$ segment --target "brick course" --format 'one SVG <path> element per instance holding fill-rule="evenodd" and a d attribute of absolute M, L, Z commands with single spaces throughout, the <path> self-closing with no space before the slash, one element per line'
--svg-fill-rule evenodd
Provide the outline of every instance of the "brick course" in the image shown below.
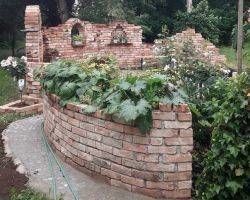
<path fill-rule="evenodd" d="M 185 127 L 175 125 L 185 123 L 178 120 L 178 115 L 184 112 L 187 116 L 191 115 L 186 105 L 182 105 L 183 109 L 174 111 L 174 107 L 169 105 L 160 105 L 161 110 L 153 111 L 154 119 L 164 124 L 166 122 L 174 124 L 173 128 L 165 128 L 164 126 L 153 128 L 150 133 L 143 135 L 139 133 L 137 128 L 132 126 L 122 124 L 112 121 L 112 116 L 106 116 L 106 121 L 98 112 L 90 115 L 80 113 L 82 105 L 68 104 L 65 108 L 61 108 L 58 104 L 59 99 L 54 95 L 44 96 L 44 129 L 47 136 L 52 145 L 60 155 L 63 155 L 63 159 L 78 169 L 82 171 L 101 176 L 111 185 L 157 198 L 184 199 L 191 199 L 191 192 L 192 158 L 191 153 L 193 146 L 192 130 L 189 126 Z"/>

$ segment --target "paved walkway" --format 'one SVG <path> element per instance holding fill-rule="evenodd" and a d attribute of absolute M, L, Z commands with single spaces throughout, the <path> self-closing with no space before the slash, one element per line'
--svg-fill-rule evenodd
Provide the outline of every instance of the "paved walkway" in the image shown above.
<path fill-rule="evenodd" d="M 52 196 L 52 192 L 51 188 L 52 184 L 52 177 L 51 175 L 47 157 L 46 150 L 43 144 L 41 132 L 41 125 L 43 120 L 41 116 L 36 116 L 12 123 L 4 132 L 5 138 L 7 138 L 7 150 L 16 161 L 20 160 L 21 164 L 19 170 L 28 174 L 29 180 L 28 185 Z M 64 167 L 67 174 L 70 177 L 70 181 L 76 190 L 80 200 L 154 200 L 151 198 L 129 192 L 118 188 L 112 187 L 104 183 L 97 182 L 92 178 L 80 172 L 68 165 L 64 163 Z M 57 194 L 62 195 L 64 200 L 72 200 L 74 199 L 65 180 L 61 174 L 59 169 L 54 163 L 54 173 L 57 181 Z"/>

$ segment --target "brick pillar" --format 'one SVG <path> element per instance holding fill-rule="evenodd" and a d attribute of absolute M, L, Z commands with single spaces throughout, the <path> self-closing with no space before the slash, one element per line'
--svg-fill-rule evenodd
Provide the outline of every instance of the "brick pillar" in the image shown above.
<path fill-rule="evenodd" d="M 25 20 L 26 42 L 26 46 L 27 66 L 27 70 L 28 72 L 26 78 L 26 90 L 27 94 L 31 96 L 38 97 L 40 96 L 40 91 L 41 87 L 39 83 L 34 81 L 33 76 L 33 72 L 34 68 L 41 66 L 41 65 L 43 61 L 43 46 L 42 25 L 41 14 L 40 9 L 38 5 L 32 5 L 26 7 L 25 16 Z"/>

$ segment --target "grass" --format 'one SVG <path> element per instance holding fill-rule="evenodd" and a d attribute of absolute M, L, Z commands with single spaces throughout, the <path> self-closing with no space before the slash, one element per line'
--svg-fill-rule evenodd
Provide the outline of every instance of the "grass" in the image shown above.
<path fill-rule="evenodd" d="M 5 71 L 0 69 L 0 106 L 10 102 L 11 101 L 15 100 L 19 98 L 18 90 L 16 80 L 15 82 L 11 76 L 10 76 L 8 72 Z"/>
<path fill-rule="evenodd" d="M 20 192 L 18 192 L 14 190 L 11 192 L 11 196 L 10 200 L 52 200 L 43 193 L 37 191 L 29 188 L 24 190 L 23 190 Z M 58 198 L 58 200 L 62 199 L 60 198 Z"/>
<path fill-rule="evenodd" d="M 236 69 L 237 64 L 237 60 L 236 51 L 230 46 L 222 46 L 224 47 L 220 47 L 220 53 L 226 56 L 227 60 L 227 64 L 231 67 Z M 243 67 L 245 68 L 249 68 L 250 66 L 250 35 L 245 42 L 244 44 L 243 55 Z"/>

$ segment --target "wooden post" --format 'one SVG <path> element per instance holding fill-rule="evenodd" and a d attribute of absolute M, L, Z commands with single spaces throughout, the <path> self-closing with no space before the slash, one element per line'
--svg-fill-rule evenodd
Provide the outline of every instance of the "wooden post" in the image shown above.
<path fill-rule="evenodd" d="M 243 60 L 242 56 L 243 40 L 243 1 L 245 0 L 238 0 L 238 25 L 237 42 L 237 65 L 238 73 L 240 74 L 242 71 L 242 58 Z"/>

